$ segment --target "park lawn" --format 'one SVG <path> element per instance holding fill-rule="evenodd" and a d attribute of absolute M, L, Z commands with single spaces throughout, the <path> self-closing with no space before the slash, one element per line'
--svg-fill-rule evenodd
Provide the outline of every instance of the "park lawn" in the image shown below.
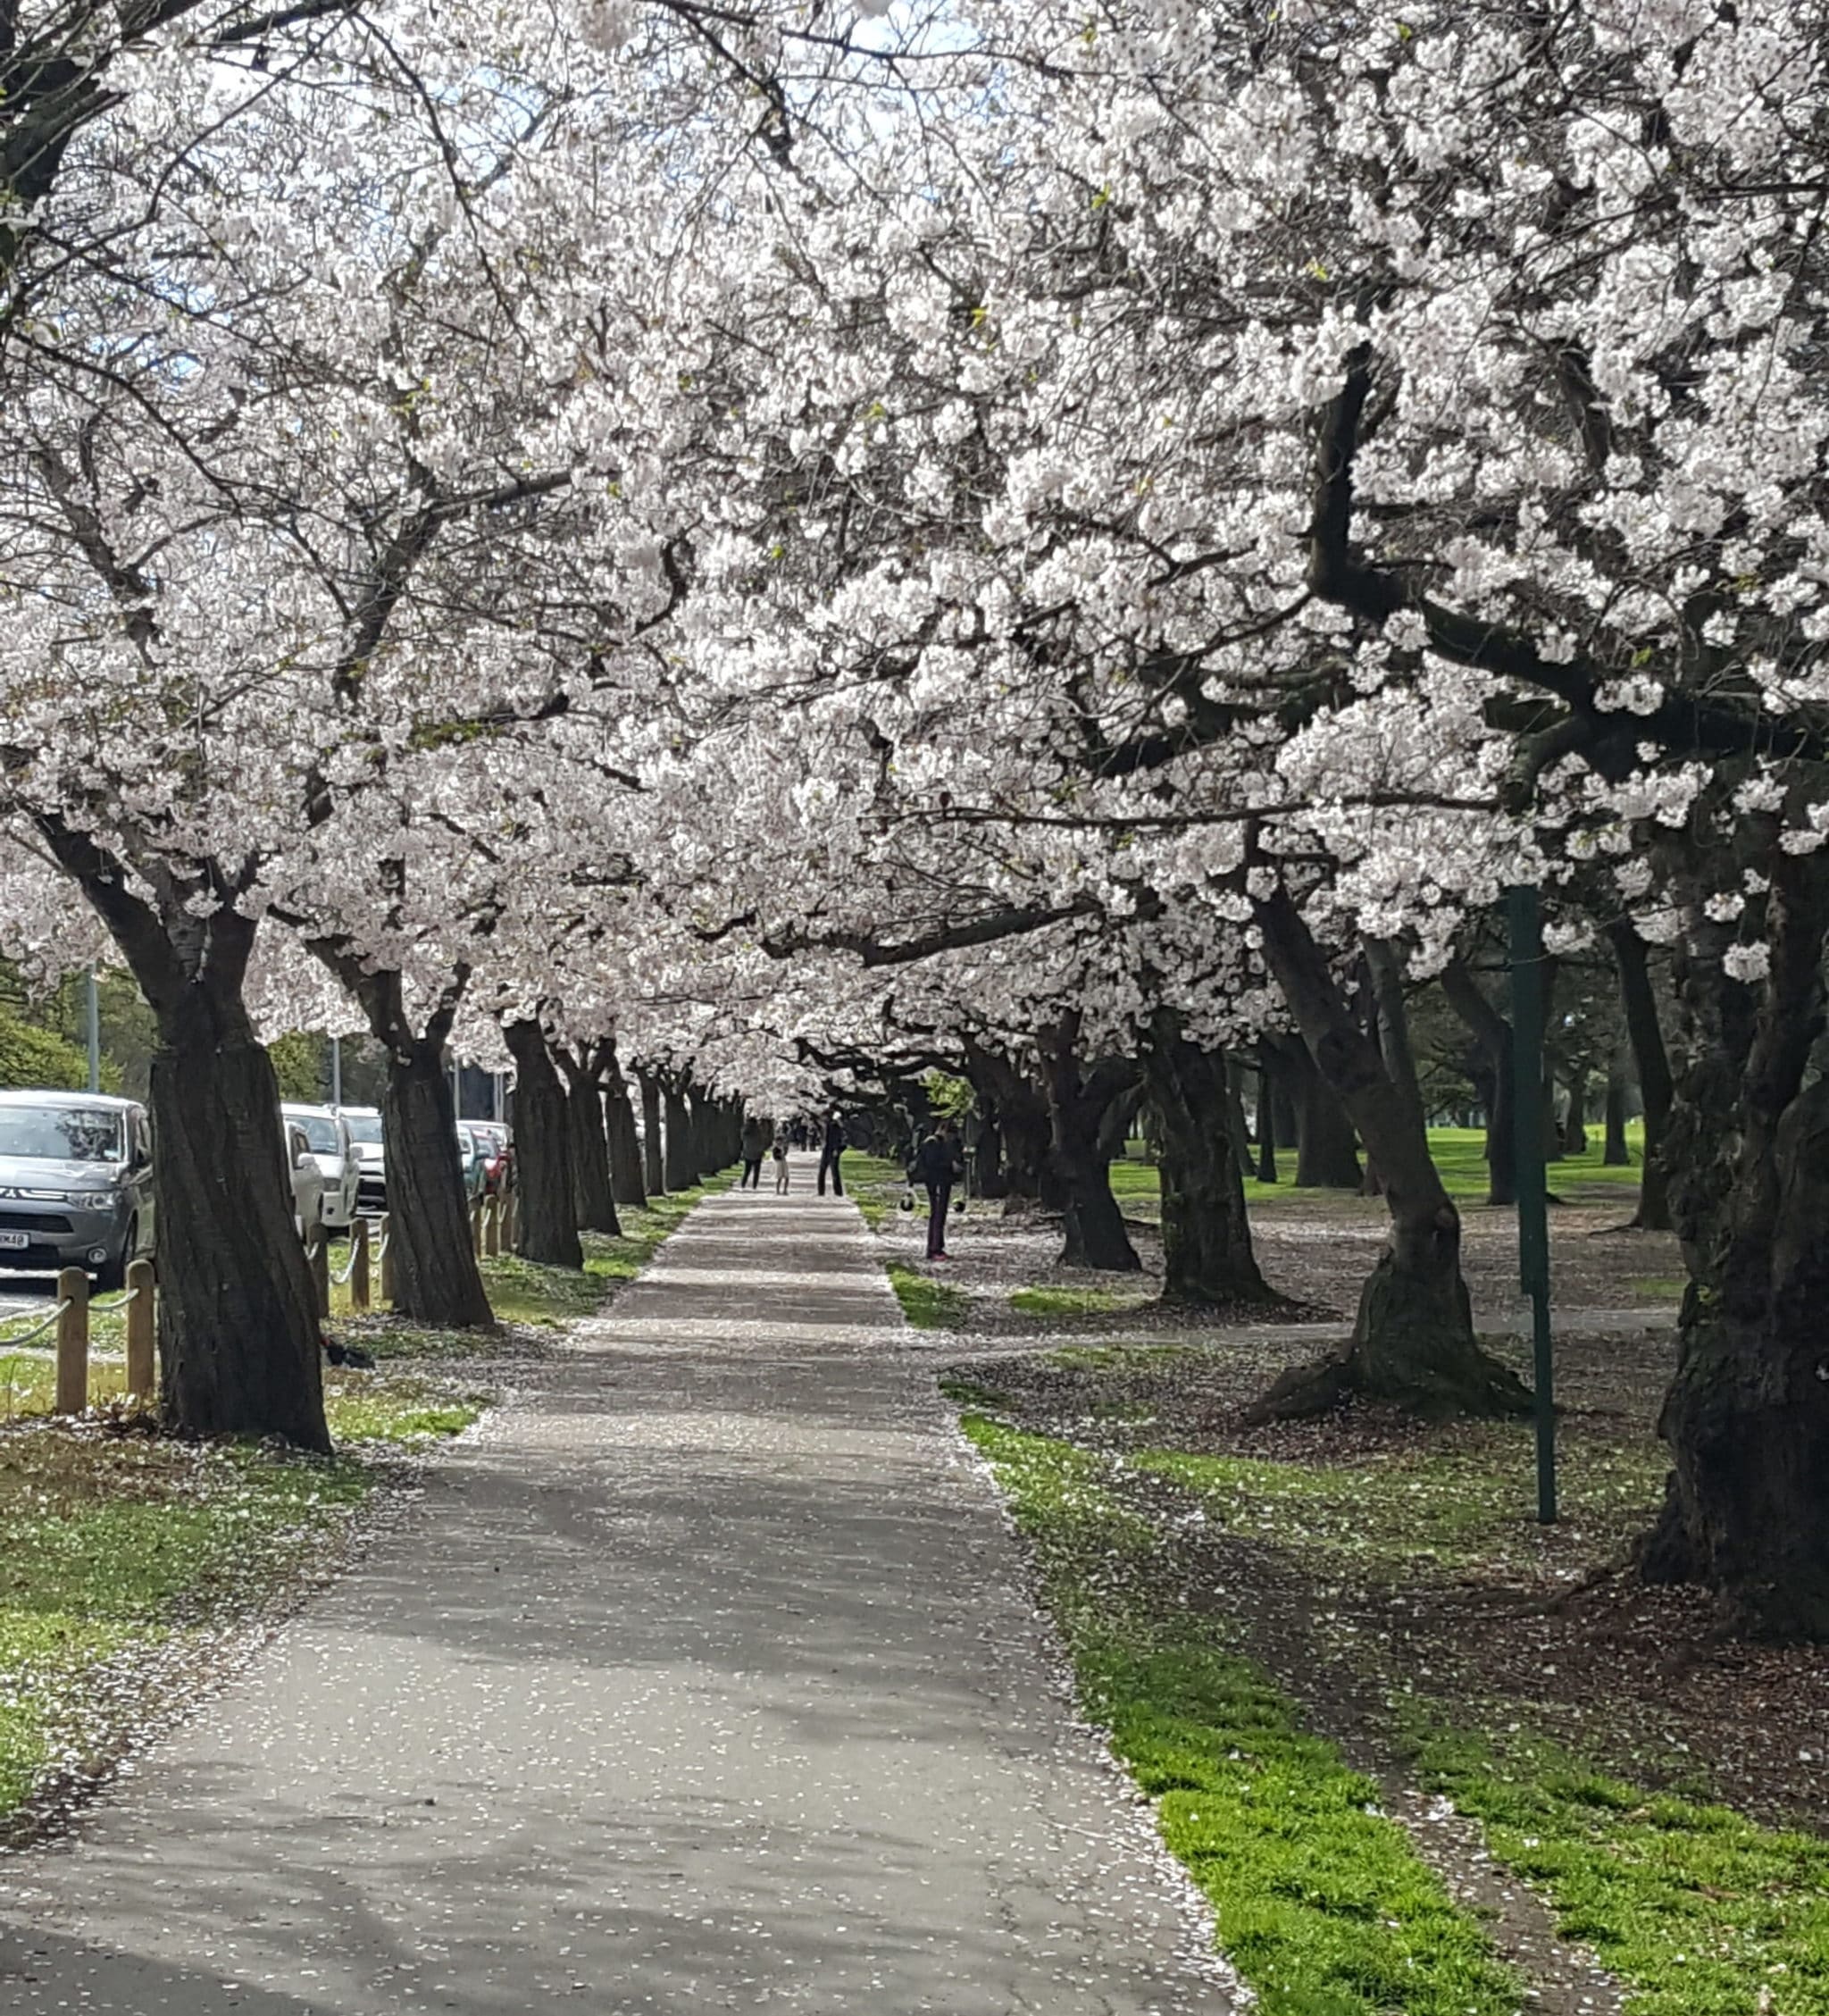
<path fill-rule="evenodd" d="M 1110 1290 L 1044 1284 L 1026 1286 L 1011 1292 L 1007 1297 L 1011 1308 L 1019 1313 L 1041 1318 L 1074 1318 L 1108 1315 L 1142 1307 L 1152 1299 L 1147 1292 L 1130 1293 Z"/>
<path fill-rule="evenodd" d="M 846 1153 L 841 1167 L 847 1191 L 872 1230 L 879 1229 L 898 1208 L 900 1199 L 909 1187 L 903 1165 L 888 1159 L 853 1150 Z"/>
<path fill-rule="evenodd" d="M 1543 1529 L 1532 1518 L 1529 1424 L 1465 1424 L 1430 1433 L 1349 1426 L 1331 1442 L 1308 1431 L 1219 1451 L 1210 1351 L 1087 1344 L 964 1367 L 947 1385 L 1035 1549 L 1044 1598 L 1067 1639 L 1084 1700 L 1157 1807 L 1164 1837 L 1215 1903 L 1222 1945 L 1269 2009 L 1356 2016 L 1488 2006 L 1486 1975 L 1451 1976 L 1466 2004 L 1345 1977 L 1331 1956 L 1329 1917 L 1372 1909 L 1399 1940 L 1442 1937 L 1457 1968 L 1470 1964 L 1426 1894 L 1398 1908 L 1371 1901 L 1395 1880 L 1381 1845 L 1339 1828 L 1329 1773 L 1347 1769 L 1330 1734 L 1377 1758 L 1390 1783 L 1445 1798 L 1479 1827 L 1499 1870 L 1533 1887 L 1564 1937 L 1590 1946 L 1624 1987 L 1627 2016 L 1829 2016 L 1829 1840 L 1732 1810 L 1653 1694 L 1614 1704 L 1581 1687 L 1559 1702 L 1550 1677 L 1581 1639 L 1545 1652 L 1530 1621 L 1541 1598 L 1619 1559 L 1658 1505 L 1668 1458 L 1649 1431 L 1602 1414 L 1566 1423 L 1560 1460 L 1561 1523 Z M 1282 1917 L 1293 1896 L 1324 1922 Z M 1224 1778 L 1231 1769 L 1250 1775 L 1242 1795 Z"/>
<path fill-rule="evenodd" d="M 1515 2016 L 1519 1985 L 1494 1955 L 1482 1927 L 1417 1855 L 1405 1830 L 1382 1812 L 1378 1786 L 1347 1764 L 1336 1746 L 1304 1728 L 1299 1707 L 1263 1669 L 1229 1646 L 1222 1619 L 1190 1609 L 1150 1574 L 1158 1543 L 1153 1525 L 1109 1490 L 1107 1460 L 1058 1439 L 1025 1433 L 974 1407 L 985 1389 L 952 1383 L 966 1437 L 990 1467 L 1034 1555 L 1046 1602 L 1065 1641 L 1084 1712 L 1108 1730 L 1113 1749 L 1154 1805 L 1161 1836 L 1214 1906 L 1221 1947 L 1269 2016 Z"/>
<path fill-rule="evenodd" d="M 969 1299 L 964 1292 L 950 1283 L 938 1281 L 911 1266 L 894 1261 L 885 1264 L 889 1279 L 909 1326 L 921 1330 L 963 1328 L 969 1310 Z"/>
<path fill-rule="evenodd" d="M 141 1677 L 147 1655 L 203 1646 L 293 1586 L 333 1549 L 387 1475 L 380 1456 L 457 1434 L 481 1412 L 483 1395 L 422 1376 L 330 1373 L 326 1379 L 327 1409 L 340 1452 L 328 1460 L 244 1443 L 189 1443 L 138 1433 L 102 1434 L 96 1426 L 17 1418 L 0 1435 L 0 1828 L 52 1776 L 88 1773 L 161 1711 L 145 1699 Z"/>

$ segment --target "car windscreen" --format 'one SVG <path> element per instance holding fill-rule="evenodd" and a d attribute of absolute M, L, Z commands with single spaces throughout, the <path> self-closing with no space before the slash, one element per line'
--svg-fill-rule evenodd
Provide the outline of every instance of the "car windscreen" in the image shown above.
<path fill-rule="evenodd" d="M 112 1110 L 71 1107 L 33 1107 L 0 1106 L 0 1156 L 56 1161 L 120 1163 L 124 1158 L 121 1115 Z"/>
<path fill-rule="evenodd" d="M 290 1122 L 304 1133 L 311 1153 L 335 1156 L 340 1152 L 340 1142 L 336 1121 L 329 1117 L 293 1116 Z"/>
<path fill-rule="evenodd" d="M 379 1145 L 383 1141 L 382 1125 L 379 1116 L 344 1115 L 353 1140 L 359 1144 Z"/>

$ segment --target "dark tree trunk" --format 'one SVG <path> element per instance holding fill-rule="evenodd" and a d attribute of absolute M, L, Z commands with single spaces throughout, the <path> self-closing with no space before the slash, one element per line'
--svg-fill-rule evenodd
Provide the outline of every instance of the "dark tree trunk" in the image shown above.
<path fill-rule="evenodd" d="M 664 1168 L 665 1189 L 673 1193 L 682 1192 L 694 1187 L 697 1175 L 689 1110 L 683 1091 L 674 1083 L 667 1083 L 663 1089 L 665 1110 Z"/>
<path fill-rule="evenodd" d="M 1045 1101 L 1031 1080 L 1001 1054 L 981 1049 L 968 1040 L 965 1047 L 967 1072 L 981 1100 L 992 1104 L 997 1117 L 1002 1155 L 1003 1197 L 1010 1200 L 1040 1200 L 1049 1180 L 1049 1125 Z"/>
<path fill-rule="evenodd" d="M 589 1058 L 575 1076 L 568 1060 L 564 1067 L 574 1205 L 579 1230 L 620 1236 L 621 1229 L 611 1186 L 607 1136 L 601 1089 L 596 1075 L 595 1060 Z"/>
<path fill-rule="evenodd" d="M 1329 1188 L 1358 1192 L 1363 1181 L 1353 1125 L 1339 1098 L 1322 1076 L 1306 1043 L 1298 1035 L 1279 1045 L 1286 1068 L 1284 1075 L 1294 1083 L 1299 1129 L 1297 1168 L 1294 1180 L 1296 1188 Z"/>
<path fill-rule="evenodd" d="M 449 1077 L 443 1062 L 444 1032 L 430 1041 L 401 1032 L 389 1049 L 382 1111 L 396 1314 L 438 1328 L 492 1326 L 494 1318 L 474 1252 Z"/>
<path fill-rule="evenodd" d="M 1007 1195 L 1008 1183 L 1003 1161 L 1003 1135 L 996 1104 L 981 1097 L 978 1108 L 979 1126 L 973 1154 L 973 1179 L 976 1194 L 982 1199 L 999 1200 Z"/>
<path fill-rule="evenodd" d="M 1488 1203 L 1498 1207 L 1516 1202 L 1515 1098 L 1512 1033 L 1510 1024 L 1491 1004 L 1469 969 L 1457 959 L 1445 969 L 1441 979 L 1445 997 L 1478 1046 L 1483 1067 L 1482 1088 L 1487 1110 L 1485 1157 L 1489 1170 Z"/>
<path fill-rule="evenodd" d="M 1245 1117 L 1242 1083 L 1244 1068 L 1236 1059 L 1227 1058 L 1225 1066 L 1226 1092 L 1225 1110 L 1229 1145 L 1234 1167 L 1240 1170 L 1250 1166 L 1251 1153 L 1250 1133 Z"/>
<path fill-rule="evenodd" d="M 1629 1167 L 1630 1157 L 1626 1135 L 1626 1086 L 1622 1074 L 1616 1064 L 1609 1072 L 1607 1083 L 1605 1112 L 1605 1138 L 1602 1160 L 1604 1167 Z"/>
<path fill-rule="evenodd" d="M 253 1036 L 237 982 L 229 987 L 203 978 L 182 997 L 154 1003 L 159 1034 L 151 1061 L 150 1091 L 159 1289 L 156 1303 L 163 1418 L 179 1433 L 205 1435 L 276 1435 L 305 1449 L 329 1450 L 322 1389 L 322 1342 L 315 1292 L 296 1230 L 278 1118 L 279 1089 L 266 1050 Z"/>
<path fill-rule="evenodd" d="M 1261 1045 L 1258 1069 L 1258 1101 L 1257 1117 L 1257 1180 L 1272 1185 L 1278 1182 L 1274 1111 L 1275 1097 L 1274 1068 Z"/>
<path fill-rule="evenodd" d="M 1416 1105 L 1396 1083 L 1349 1008 L 1303 917 L 1283 891 L 1254 905 L 1267 959 L 1315 1062 L 1374 1152 L 1384 1175 L 1391 1227 L 1389 1245 L 1365 1286 L 1352 1336 L 1335 1356 L 1279 1379 L 1254 1410 L 1261 1418 L 1319 1412 L 1354 1393 L 1390 1401 L 1428 1417 L 1518 1411 L 1529 1405 L 1529 1394 L 1509 1371 L 1478 1348 L 1459 1265 L 1460 1220 L 1429 1154 L 1426 1131 Z"/>
<path fill-rule="evenodd" d="M 156 1020 L 150 1087 L 162 1416 L 171 1430 L 200 1435 L 277 1436 L 308 1450 L 330 1449 L 322 1389 L 322 1339 L 314 1284 L 295 1227 L 271 1061 L 255 1036 L 242 991 L 258 926 L 221 897 L 223 879 L 212 871 L 187 883 L 162 876 L 155 897 L 136 895 L 123 864 L 48 815 L 38 822 L 40 834 L 119 945 Z M 207 916 L 193 914 L 193 899 L 218 898 Z"/>
<path fill-rule="evenodd" d="M 1149 1092 L 1161 1126 L 1161 1176 L 1165 1269 L 1164 1299 L 1204 1306 L 1261 1305 L 1277 1301 L 1264 1281 L 1252 1251 L 1238 1150 L 1224 1117 L 1228 1069 L 1221 1056 L 1198 1050 L 1182 1036 L 1172 1014 L 1157 1016 L 1145 1061 Z"/>
<path fill-rule="evenodd" d="M 1673 1227 L 1666 1142 L 1674 1099 L 1673 1075 L 1660 1026 L 1655 991 L 1651 982 L 1648 948 L 1628 917 L 1616 919 L 1608 930 L 1620 983 L 1622 1005 L 1643 1108 L 1644 1154 L 1639 1207 L 1632 1223 L 1640 1229 L 1667 1230 Z"/>
<path fill-rule="evenodd" d="M 613 1198 L 618 1205 L 637 1209 L 645 1208 L 647 1197 L 641 1151 L 626 1080 L 612 1044 L 608 1050 L 605 1093 Z"/>
<path fill-rule="evenodd" d="M 1578 1065 L 1572 1069 L 1568 1082 L 1569 1106 L 1562 1133 L 1562 1142 L 1565 1153 L 1571 1157 L 1585 1156 L 1588 1148 L 1587 1111 L 1591 1072 L 1586 1065 Z"/>
<path fill-rule="evenodd" d="M 1075 1012 L 1065 1016 L 1041 1041 L 1041 1059 L 1052 1131 L 1051 1165 L 1063 1190 L 1064 1243 L 1058 1265 L 1110 1271 L 1140 1271 L 1141 1263 L 1128 1238 L 1108 1178 L 1114 1150 L 1106 1124 L 1115 1101 L 1129 1099 L 1133 1111 L 1138 1085 L 1138 1068 L 1128 1060 L 1105 1060 L 1084 1073 L 1075 1051 L 1080 1019 Z"/>
<path fill-rule="evenodd" d="M 553 1065 L 539 1021 L 525 1017 L 508 1024 L 504 1033 L 516 1066 L 516 1143 L 518 1185 L 518 1250 L 525 1259 L 545 1264 L 581 1270 L 582 1259 L 573 1197 L 568 1106 L 564 1086 Z"/>
<path fill-rule="evenodd" d="M 1296 1104 L 1286 1071 L 1278 1070 L 1274 1076 L 1273 1107 L 1273 1133 L 1274 1148 L 1283 1150 L 1294 1150 L 1298 1147 L 1299 1128 Z"/>
<path fill-rule="evenodd" d="M 1670 1199 L 1691 1279 L 1680 1316 L 1678 1364 L 1658 1424 L 1674 1458 L 1665 1510 L 1641 1552 L 1648 1578 L 1700 1582 L 1717 1592 L 1731 1626 L 1764 1636 L 1829 1640 L 1829 1379 L 1825 1376 L 1821 1316 L 1829 1298 L 1829 1080 L 1810 1076 L 1811 1050 L 1824 1023 L 1823 951 L 1829 927 L 1829 866 L 1772 849 L 1763 924 L 1771 969 L 1761 987 L 1732 979 L 1721 963 L 1735 935 L 1730 927 L 1700 924 L 1674 954 L 1685 1054 L 1668 1134 Z M 1687 907 L 1695 916 L 1710 880 Z"/>
<path fill-rule="evenodd" d="M 650 1196 L 660 1196 L 665 1193 L 661 1086 L 651 1074 L 640 1073 L 638 1079 L 642 1104 L 642 1145 L 645 1187 Z"/>

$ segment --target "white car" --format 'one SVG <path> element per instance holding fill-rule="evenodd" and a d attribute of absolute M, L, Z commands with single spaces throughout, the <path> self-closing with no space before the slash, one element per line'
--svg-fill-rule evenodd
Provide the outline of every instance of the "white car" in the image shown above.
<path fill-rule="evenodd" d="M 348 1125 L 359 1161 L 358 1209 L 363 1213 L 380 1214 L 387 1210 L 387 1198 L 382 1119 L 379 1109 L 343 1106 L 333 1109 Z"/>
<path fill-rule="evenodd" d="M 362 1163 L 346 1118 L 327 1107 L 285 1103 L 280 1109 L 284 1120 L 303 1131 L 310 1151 L 324 1181 L 321 1222 L 328 1233 L 347 1234 L 356 1214 Z"/>
<path fill-rule="evenodd" d="M 308 1242 L 316 1239 L 321 1230 L 325 1181 L 311 1150 L 307 1136 L 297 1122 L 282 1121 L 283 1137 L 295 1208 L 295 1223 L 301 1239 Z"/>

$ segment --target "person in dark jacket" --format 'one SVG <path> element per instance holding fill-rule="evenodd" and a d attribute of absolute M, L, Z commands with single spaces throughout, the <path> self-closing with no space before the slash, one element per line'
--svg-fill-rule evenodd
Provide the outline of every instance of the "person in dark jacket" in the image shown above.
<path fill-rule="evenodd" d="M 964 1157 L 954 1121 L 942 1117 L 916 1150 L 914 1176 L 925 1188 L 930 1204 L 926 1256 L 931 1259 L 948 1258 L 945 1247 L 946 1228 L 952 1191 L 965 1173 Z"/>
<path fill-rule="evenodd" d="M 745 1118 L 742 1129 L 740 1149 L 743 1163 L 743 1175 L 739 1186 L 759 1189 L 761 1165 L 768 1145 L 769 1134 L 762 1120 L 754 1117 Z"/>
<path fill-rule="evenodd" d="M 824 1195 L 828 1171 L 831 1175 L 834 1194 L 842 1198 L 844 1194 L 840 1167 L 840 1158 L 848 1142 L 844 1123 L 839 1111 L 834 1108 L 830 1114 L 825 1124 L 817 1180 L 818 1193 Z"/>

